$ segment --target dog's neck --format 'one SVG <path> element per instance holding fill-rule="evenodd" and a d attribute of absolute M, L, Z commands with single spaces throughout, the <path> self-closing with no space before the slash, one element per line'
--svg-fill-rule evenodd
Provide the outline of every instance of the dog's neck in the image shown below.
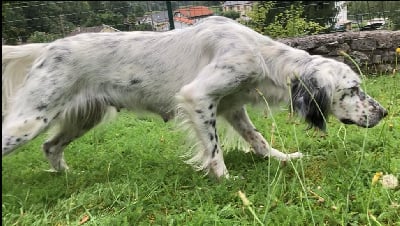
<path fill-rule="evenodd" d="M 306 73 L 307 65 L 312 63 L 313 56 L 305 51 L 298 49 L 294 49 L 284 44 L 280 43 L 274 41 L 275 43 L 271 45 L 263 45 L 261 49 L 262 54 L 266 65 L 266 72 L 270 75 L 267 77 L 274 79 L 274 83 L 279 86 L 287 86 L 289 81 L 293 80 L 294 78 L 299 77 Z"/>

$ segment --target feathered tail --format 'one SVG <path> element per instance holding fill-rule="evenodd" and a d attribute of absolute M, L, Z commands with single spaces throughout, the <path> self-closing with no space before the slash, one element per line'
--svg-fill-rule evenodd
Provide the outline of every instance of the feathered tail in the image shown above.
<path fill-rule="evenodd" d="M 8 108 L 10 99 L 14 96 L 19 88 L 24 84 L 27 74 L 31 67 L 33 63 L 40 55 L 45 49 L 48 44 L 46 43 L 37 43 L 33 44 L 29 44 L 16 46 L 2 46 L 2 121 L 7 113 Z"/>

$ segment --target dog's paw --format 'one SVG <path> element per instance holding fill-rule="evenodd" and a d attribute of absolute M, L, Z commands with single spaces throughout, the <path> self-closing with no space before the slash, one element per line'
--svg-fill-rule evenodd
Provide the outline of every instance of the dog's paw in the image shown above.
<path fill-rule="evenodd" d="M 53 168 L 47 169 L 49 170 L 45 170 L 43 171 L 53 173 L 64 172 L 69 171 L 69 167 L 67 165 L 63 165 L 63 166 L 57 169 Z"/>
<path fill-rule="evenodd" d="M 49 168 L 51 169 L 44 170 L 45 172 L 56 173 L 61 172 L 53 168 Z"/>
<path fill-rule="evenodd" d="M 281 152 L 275 149 L 272 149 L 270 156 L 275 158 L 280 161 L 288 161 L 293 159 L 302 158 L 303 156 L 304 155 L 300 152 L 296 152 L 288 154 Z"/>
<path fill-rule="evenodd" d="M 303 156 L 304 155 L 300 152 L 296 152 L 294 153 L 288 154 L 288 160 L 299 158 L 302 158 Z"/>

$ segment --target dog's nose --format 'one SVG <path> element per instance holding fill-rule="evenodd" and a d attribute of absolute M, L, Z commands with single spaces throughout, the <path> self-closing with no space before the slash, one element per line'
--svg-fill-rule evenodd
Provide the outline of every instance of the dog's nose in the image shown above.
<path fill-rule="evenodd" d="M 385 109 L 383 109 L 382 113 L 383 117 L 386 117 L 388 114 L 387 110 Z"/>

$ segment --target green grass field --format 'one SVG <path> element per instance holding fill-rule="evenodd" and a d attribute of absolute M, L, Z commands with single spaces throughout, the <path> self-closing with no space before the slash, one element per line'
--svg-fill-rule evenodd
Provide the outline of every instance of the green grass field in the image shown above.
<path fill-rule="evenodd" d="M 273 117 L 251 108 L 249 113 L 254 123 L 269 141 L 272 137 L 274 147 L 285 152 L 300 151 L 307 155 L 303 159 L 284 164 L 272 159 L 263 159 L 234 147 L 225 147 L 225 161 L 230 174 L 241 179 L 219 181 L 194 170 L 179 157 L 191 146 L 185 139 L 185 134 L 175 128 L 173 123 L 165 123 L 156 116 L 139 117 L 123 111 L 115 121 L 98 127 L 68 146 L 65 155 L 71 171 L 63 173 L 50 173 L 45 171 L 49 166 L 40 148 L 45 137 L 41 136 L 21 148 L 15 154 L 2 158 L 2 225 L 215 225 L 400 225 L 400 189 L 385 189 L 379 182 L 373 185 L 371 181 L 375 173 L 392 174 L 400 178 L 400 76 L 369 77 L 365 81 L 366 91 L 389 110 L 389 115 L 377 126 L 371 129 L 342 125 L 334 117 L 329 119 L 327 137 L 314 130 L 305 130 L 308 126 L 297 117 L 289 117 L 289 110 L 277 111 Z M 238 194 L 239 190 L 245 194 L 250 203 L 244 203 Z M 277 125 L 273 133 L 271 129 L 274 121 Z"/>

